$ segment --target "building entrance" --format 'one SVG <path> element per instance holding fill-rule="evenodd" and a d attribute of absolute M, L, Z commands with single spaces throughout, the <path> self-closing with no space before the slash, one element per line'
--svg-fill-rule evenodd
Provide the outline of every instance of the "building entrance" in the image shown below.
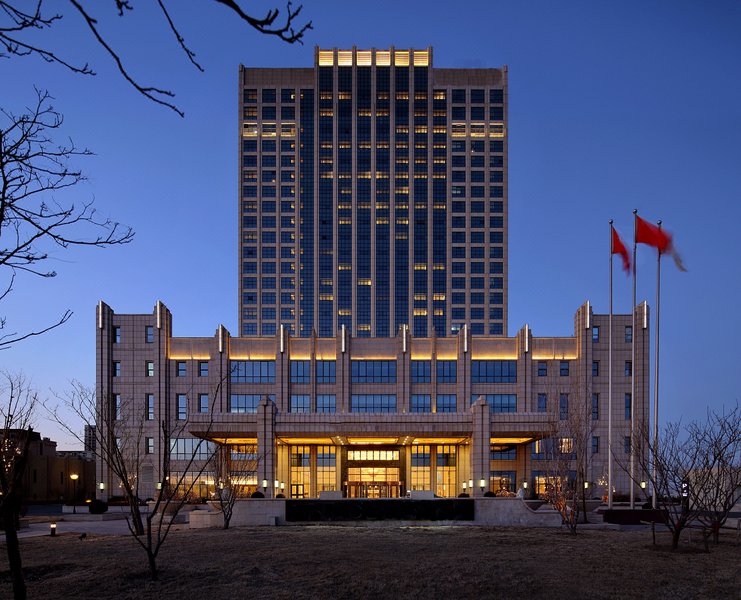
<path fill-rule="evenodd" d="M 377 447 L 361 447 L 348 449 L 346 456 L 346 466 L 343 477 L 348 498 L 395 498 L 402 497 L 405 493 L 403 470 L 403 452 L 397 447 Z"/>
<path fill-rule="evenodd" d="M 402 494 L 402 485 L 400 479 L 398 467 L 350 467 L 348 471 L 348 497 L 353 498 L 399 498 Z"/>

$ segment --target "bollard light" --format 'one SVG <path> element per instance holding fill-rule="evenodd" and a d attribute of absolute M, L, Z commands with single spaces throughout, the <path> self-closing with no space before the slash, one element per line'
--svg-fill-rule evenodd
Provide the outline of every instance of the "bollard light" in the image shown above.
<path fill-rule="evenodd" d="M 640 483 L 640 487 L 645 490 L 647 486 L 647 482 L 645 481 L 641 481 Z"/>
<path fill-rule="evenodd" d="M 105 484 L 104 482 L 100 482 L 99 485 L 99 490 L 102 491 L 105 489 Z"/>
<path fill-rule="evenodd" d="M 589 488 L 589 483 L 588 481 L 584 481 L 584 488 L 585 490 Z"/>
<path fill-rule="evenodd" d="M 56 536 L 56 532 L 57 526 L 56 522 L 51 522 L 50 527 L 50 535 L 51 537 L 55 537 Z"/>

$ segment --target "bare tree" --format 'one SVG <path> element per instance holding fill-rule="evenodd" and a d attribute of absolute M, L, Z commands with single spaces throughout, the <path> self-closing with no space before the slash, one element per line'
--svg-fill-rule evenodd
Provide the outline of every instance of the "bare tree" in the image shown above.
<path fill-rule="evenodd" d="M 98 215 L 91 201 L 74 204 L 63 204 L 53 196 L 85 180 L 81 171 L 69 165 L 70 160 L 90 155 L 90 150 L 77 148 L 70 140 L 69 145 L 59 145 L 51 138 L 62 127 L 63 117 L 52 107 L 50 94 L 36 89 L 36 99 L 33 105 L 19 115 L 0 108 L 0 271 L 6 282 L 0 296 L 0 302 L 12 291 L 18 273 L 28 273 L 42 277 L 54 277 L 57 273 L 47 266 L 53 251 L 78 246 L 104 247 L 128 243 L 134 237 L 131 229 Z M 66 322 L 73 314 L 68 310 L 54 323 L 38 330 L 22 333 L 6 333 L 0 336 L 0 350 L 29 337 L 40 335 Z M 0 317 L 0 331 L 6 327 L 6 317 Z"/>
<path fill-rule="evenodd" d="M 718 412 L 709 410 L 704 422 L 694 421 L 683 428 L 679 422 L 667 424 L 657 443 L 651 440 L 648 427 L 641 428 L 633 443 L 639 465 L 649 481 L 665 523 L 672 535 L 672 549 L 676 551 L 683 530 L 696 522 L 703 528 L 706 547 L 709 534 L 716 536 L 734 503 L 737 486 L 741 483 L 741 411 L 737 403 L 733 410 Z M 627 464 L 618 460 L 621 467 L 628 472 Z"/>
<path fill-rule="evenodd" d="M 142 83 L 134 76 L 124 60 L 120 51 L 114 47 L 109 33 L 104 32 L 96 15 L 108 9 L 122 18 L 134 9 L 134 0 L 113 0 L 105 3 L 80 0 L 69 0 L 69 4 L 52 3 L 37 0 L 35 5 L 27 6 L 18 1 L 0 0 L 0 58 L 7 57 L 37 56 L 48 62 L 62 66 L 76 73 L 87 75 L 96 75 L 89 63 L 77 64 L 66 59 L 54 49 L 38 42 L 38 32 L 48 30 L 70 13 L 81 21 L 105 54 L 113 61 L 121 76 L 138 92 L 153 102 L 168 107 L 181 116 L 185 114 L 171 101 L 176 94 L 170 90 Z M 288 43 L 302 43 L 305 32 L 313 27 L 310 21 L 300 25 L 296 24 L 302 9 L 301 5 L 295 9 L 289 0 L 284 13 L 275 8 L 271 9 L 261 18 L 248 13 L 237 0 L 212 0 L 227 9 L 240 21 L 262 34 L 273 36 Z M 171 14 L 166 0 L 156 0 L 167 31 L 192 65 L 199 71 L 204 70 L 196 59 L 196 54 L 190 48 Z"/>
<path fill-rule="evenodd" d="M 93 432 L 97 455 L 118 481 L 122 495 L 128 504 L 130 511 L 130 525 L 137 536 L 144 533 L 143 517 L 141 509 L 140 496 L 141 472 L 146 457 L 144 445 L 145 420 L 141 407 L 135 406 L 131 398 L 125 398 L 120 395 L 107 401 L 103 398 L 98 398 L 94 390 L 77 381 L 72 381 L 70 389 L 57 397 L 61 405 L 51 409 L 50 414 L 59 425 L 84 445 L 84 434 L 76 427 L 77 423 L 71 424 L 66 414 L 71 414 Z M 59 412 L 60 406 L 66 410 Z"/>
<path fill-rule="evenodd" d="M 589 476 L 592 459 L 591 442 L 595 423 L 592 418 L 591 393 L 591 385 L 585 387 L 584 398 L 580 393 L 572 394 L 562 393 L 557 387 L 551 386 L 546 396 L 550 401 L 549 418 L 540 439 L 537 443 L 539 449 L 537 465 L 546 476 L 546 485 L 543 497 L 556 508 L 571 533 L 576 533 L 580 515 L 584 523 L 588 522 L 586 508 L 587 485 L 591 484 Z"/>
<path fill-rule="evenodd" d="M 33 433 L 32 424 L 37 404 L 37 396 L 23 375 L 4 372 L 0 376 L 0 417 L 3 423 L 0 435 L 0 518 L 5 534 L 6 546 L 14 596 L 17 600 L 26 598 L 26 587 L 23 575 L 20 547 L 17 534 L 21 507 L 24 498 L 22 483 L 28 460 L 29 448 Z"/>
<path fill-rule="evenodd" d="M 733 408 L 719 413 L 709 409 L 705 423 L 692 422 L 686 427 L 690 444 L 702 449 L 700 453 L 700 464 L 688 481 L 690 498 L 697 506 L 699 522 L 717 543 L 721 527 L 725 524 L 729 513 L 738 499 L 741 488 L 741 409 L 737 401 Z"/>
<path fill-rule="evenodd" d="M 104 393 L 98 398 L 94 390 L 76 382 L 72 382 L 72 389 L 57 398 L 61 404 L 50 411 L 55 421 L 82 442 L 83 436 L 78 428 L 71 424 L 59 408 L 63 407 L 86 425 L 93 426 L 97 455 L 118 482 L 120 492 L 130 508 L 130 515 L 127 519 L 129 530 L 141 548 L 145 551 L 152 579 L 156 580 L 158 576 L 156 560 L 178 515 L 186 503 L 193 499 L 193 489 L 212 463 L 216 447 L 204 439 L 193 439 L 187 434 L 188 421 L 161 419 L 157 424 L 160 448 L 159 454 L 148 453 L 146 434 L 151 434 L 145 411 L 130 398 Z M 144 482 L 143 471 L 149 469 L 158 475 L 153 497 L 147 509 L 143 510 L 141 494 Z M 179 444 L 182 439 L 192 442 L 183 449 Z M 205 435 L 210 431 L 210 424 Z"/>
<path fill-rule="evenodd" d="M 234 508 L 238 500 L 248 498 L 257 488 L 257 471 L 261 458 L 257 453 L 257 445 L 224 445 L 217 447 L 212 459 L 213 468 L 216 479 L 216 499 L 223 518 L 223 529 L 229 528 Z"/>

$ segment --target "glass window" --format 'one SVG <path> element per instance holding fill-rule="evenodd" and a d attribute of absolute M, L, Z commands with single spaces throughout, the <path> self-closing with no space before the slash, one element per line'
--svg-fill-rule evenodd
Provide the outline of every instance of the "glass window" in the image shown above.
<path fill-rule="evenodd" d="M 154 375 L 154 361 L 145 361 L 145 376 L 148 377 L 153 377 Z"/>
<path fill-rule="evenodd" d="M 625 393 L 624 398 L 624 416 L 625 420 L 630 420 L 632 417 L 632 397 L 631 393 Z"/>
<path fill-rule="evenodd" d="M 547 412 L 547 394 L 543 393 L 538 393 L 537 398 L 537 412 Z"/>
<path fill-rule="evenodd" d="M 260 394 L 231 394 L 230 399 L 230 412 L 235 413 L 244 413 L 253 414 L 257 412 L 257 408 L 262 397 Z M 272 400 L 275 400 L 275 395 L 271 394 L 267 396 Z"/>
<path fill-rule="evenodd" d="M 113 417 L 117 420 L 121 420 L 121 395 L 119 394 L 114 394 L 114 411 L 115 417 Z"/>
<path fill-rule="evenodd" d="M 310 402 L 310 395 L 306 394 L 297 395 L 295 394 L 290 396 L 290 405 L 289 412 L 294 413 L 309 413 L 311 409 Z"/>
<path fill-rule="evenodd" d="M 336 360 L 316 360 L 316 383 L 336 383 Z"/>
<path fill-rule="evenodd" d="M 208 367 L 209 363 L 206 361 L 199 361 L 198 365 L 199 367 L 199 377 L 208 377 L 208 371 L 209 371 Z"/>
<path fill-rule="evenodd" d="M 303 384 L 310 383 L 310 368 L 311 364 L 309 360 L 292 360 L 290 363 L 290 382 L 293 383 Z"/>
<path fill-rule="evenodd" d="M 428 394 L 412 394 L 411 396 L 410 413 L 431 413 L 431 396 Z"/>
<path fill-rule="evenodd" d="M 490 460 L 516 460 L 516 446 L 506 446 L 492 445 L 490 448 Z"/>
<path fill-rule="evenodd" d="M 275 360 L 261 361 L 236 361 L 234 360 L 230 362 L 230 379 L 232 383 L 275 383 Z"/>
<path fill-rule="evenodd" d="M 153 454 L 154 452 L 154 438 L 150 437 L 146 437 L 145 439 L 146 443 L 146 451 L 145 449 L 146 454 Z"/>
<path fill-rule="evenodd" d="M 121 328 L 117 326 L 113 326 L 113 343 L 116 344 L 120 344 L 121 342 Z"/>
<path fill-rule="evenodd" d="M 438 394 L 436 397 L 436 413 L 452 413 L 457 412 L 457 394 Z"/>
<path fill-rule="evenodd" d="M 437 360 L 436 362 L 437 374 L 437 383 L 457 383 L 457 362 L 454 360 Z"/>
<path fill-rule="evenodd" d="M 199 393 L 199 403 L 198 407 L 199 413 L 208 413 L 209 407 L 209 398 L 207 393 Z"/>
<path fill-rule="evenodd" d="M 599 361 L 592 361 L 592 376 L 594 377 L 598 377 L 599 375 Z"/>
<path fill-rule="evenodd" d="M 262 103 L 276 103 L 276 89 L 262 88 Z"/>
<path fill-rule="evenodd" d="M 632 375 L 632 361 L 625 361 L 625 376 L 628 377 Z"/>
<path fill-rule="evenodd" d="M 543 377 L 547 376 L 548 371 L 547 366 L 547 362 L 545 361 L 538 361 L 537 365 L 537 369 L 538 369 L 537 373 L 539 377 Z"/>
<path fill-rule="evenodd" d="M 177 420 L 187 420 L 187 396 L 184 394 L 177 394 L 176 398 L 177 402 Z"/>
<path fill-rule="evenodd" d="M 427 383 L 431 382 L 431 361 L 427 360 L 413 360 L 411 363 L 411 383 Z"/>
<path fill-rule="evenodd" d="M 592 341 L 596 343 L 599 342 L 600 336 L 600 327 L 598 326 L 593 326 L 592 329 Z"/>
<path fill-rule="evenodd" d="M 149 325 L 145 327 L 145 343 L 153 343 L 154 341 L 154 327 Z"/>
<path fill-rule="evenodd" d="M 593 392 L 592 397 L 592 420 L 599 420 L 599 394 Z"/>
<path fill-rule="evenodd" d="M 631 437 L 629 436 L 625 436 L 624 439 L 624 450 L 625 454 L 630 454 L 631 452 Z"/>
<path fill-rule="evenodd" d="M 396 383 L 396 361 L 370 360 L 351 360 L 351 377 L 352 383 Z"/>
<path fill-rule="evenodd" d="M 632 343 L 633 338 L 632 331 L 632 326 L 625 326 L 625 342 L 628 343 Z"/>
<path fill-rule="evenodd" d="M 112 376 L 115 377 L 120 377 L 121 375 L 121 366 L 120 361 L 113 361 L 112 366 L 112 372 L 113 370 Z"/>
<path fill-rule="evenodd" d="M 596 454 L 599 453 L 600 441 L 600 440 L 599 436 L 592 436 L 592 454 Z"/>
<path fill-rule="evenodd" d="M 559 370 L 560 377 L 561 376 L 569 376 L 569 362 L 567 361 L 560 361 Z"/>
<path fill-rule="evenodd" d="M 472 383 L 516 383 L 517 379 L 517 374 L 516 369 L 517 365 L 515 360 L 472 360 Z"/>
<path fill-rule="evenodd" d="M 336 396 L 333 394 L 317 394 L 317 401 L 316 413 L 336 413 Z"/>
<path fill-rule="evenodd" d="M 483 394 L 484 397 L 489 405 L 490 413 L 514 413 L 517 409 L 517 401 L 516 394 Z M 472 405 L 482 394 L 474 394 L 471 399 Z"/>
<path fill-rule="evenodd" d="M 396 413 L 396 395 L 388 394 L 353 394 L 351 397 L 351 404 L 350 411 L 354 413 Z"/>
<path fill-rule="evenodd" d="M 186 362 L 184 361 L 177 361 L 176 364 L 176 376 L 178 377 L 182 377 L 186 376 L 187 371 L 186 366 Z"/>
<path fill-rule="evenodd" d="M 569 399 L 568 394 L 561 393 L 559 399 L 559 420 L 567 420 L 569 411 Z"/>
<path fill-rule="evenodd" d="M 172 460 L 208 460 L 212 455 L 214 451 L 214 444 L 197 438 L 174 438 L 170 440 L 170 455 Z"/>
<path fill-rule="evenodd" d="M 155 416 L 155 398 L 154 394 L 146 394 L 146 420 L 154 420 Z"/>
<path fill-rule="evenodd" d="M 503 491 L 512 492 L 514 489 L 516 478 L 516 471 L 510 471 L 492 470 L 490 473 L 490 477 L 489 490 L 494 492 Z"/>

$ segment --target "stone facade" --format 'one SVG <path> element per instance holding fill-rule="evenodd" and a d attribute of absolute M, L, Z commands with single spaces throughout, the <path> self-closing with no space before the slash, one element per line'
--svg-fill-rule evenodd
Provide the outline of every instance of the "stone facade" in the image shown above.
<path fill-rule="evenodd" d="M 558 427 L 560 403 L 595 403 L 589 435 L 597 439 L 588 458 L 587 475 L 597 497 L 605 491 L 608 449 L 607 414 L 608 316 L 594 313 L 587 302 L 576 311 L 572 337 L 536 337 L 527 325 L 513 337 L 475 337 L 464 327 L 456 337 L 414 339 L 404 327 L 395 338 L 352 338 L 341 331 L 336 338 L 293 338 L 281 329 L 275 337 L 235 338 L 221 325 L 213 337 L 172 337 L 172 313 L 159 301 L 151 314 L 117 314 L 102 301 L 97 308 L 98 399 L 123 407 L 120 422 L 133 428 L 142 423 L 146 453 L 140 484 L 142 498 L 154 494 L 163 451 L 161 423 L 168 424 L 180 439 L 202 438 L 252 454 L 257 463 L 245 484 L 272 497 L 282 491 L 287 497 L 319 497 L 321 491 L 339 490 L 351 496 L 396 497 L 420 488 L 448 498 L 465 490 L 475 496 L 505 488 L 513 492 L 527 484 L 529 496 L 541 492 L 544 482 L 535 444 Z M 625 328 L 632 327 L 630 315 L 613 316 L 613 450 L 618 459 L 626 457 L 624 445 L 631 428 L 624 397 L 632 390 L 628 364 L 632 354 Z M 639 424 L 648 420 L 648 309 L 644 303 L 636 308 L 636 419 Z M 115 495 L 117 484 L 100 461 L 97 480 L 105 483 L 105 495 Z M 614 489 L 617 493 L 629 491 L 628 478 L 615 463 Z M 206 498 L 216 483 L 208 468 L 197 491 Z M 382 362 L 391 372 L 367 375 Z M 174 453 L 173 472 L 183 468 Z M 317 371 L 330 363 L 332 371 Z"/>

